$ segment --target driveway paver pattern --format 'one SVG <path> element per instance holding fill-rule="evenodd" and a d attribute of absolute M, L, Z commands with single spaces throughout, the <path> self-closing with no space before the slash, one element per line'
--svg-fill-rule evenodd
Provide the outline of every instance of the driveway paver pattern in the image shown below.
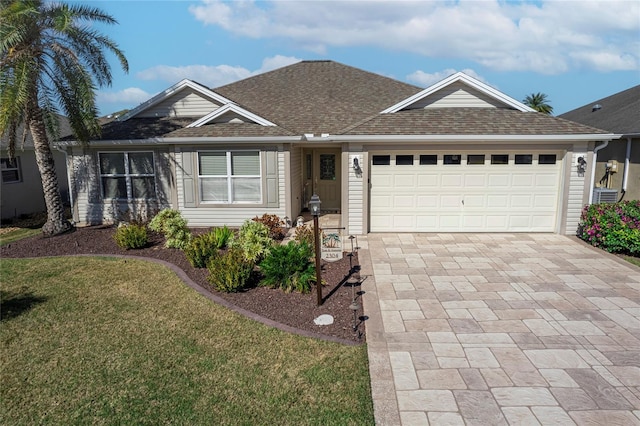
<path fill-rule="evenodd" d="M 376 423 L 382 425 L 576 425 L 589 424 L 640 425 L 640 269 L 571 237 L 551 234 L 371 234 L 359 241 L 364 306 L 373 399 Z"/>

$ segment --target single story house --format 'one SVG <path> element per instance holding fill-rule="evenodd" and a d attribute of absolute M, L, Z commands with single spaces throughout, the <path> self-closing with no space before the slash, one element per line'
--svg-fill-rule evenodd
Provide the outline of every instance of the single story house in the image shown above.
<path fill-rule="evenodd" d="M 5 135 L 0 141 L 0 167 L 1 171 L 0 198 L 0 215 L 3 220 L 8 220 L 27 215 L 46 211 L 41 178 L 36 161 L 32 137 L 28 134 L 24 144 L 19 140 L 16 145 L 15 158 L 10 159 L 7 151 L 9 138 Z M 66 161 L 66 152 L 62 150 L 52 149 L 59 186 L 63 202 L 68 203 L 69 197 L 69 190 Z M 67 135 L 72 134 L 67 118 L 59 115 L 60 135 Z M 23 127 L 18 129 L 18 135 L 22 135 Z"/>
<path fill-rule="evenodd" d="M 594 151 L 597 159 L 591 173 L 594 189 L 591 195 L 593 202 L 612 202 L 620 200 L 640 200 L 640 84 L 628 89 L 588 104 L 563 114 L 559 117 L 580 123 L 599 128 L 621 135 L 620 139 L 599 145 Z"/>
<path fill-rule="evenodd" d="M 191 226 L 239 226 L 247 219 L 266 213 L 296 219 L 314 193 L 320 197 L 323 211 L 338 213 L 348 236 L 377 232 L 541 232 L 575 234 L 581 209 L 588 202 L 590 187 L 583 160 L 589 168 L 595 147 L 619 136 L 607 131 L 540 113 L 490 86 L 460 72 L 425 89 L 335 62 L 323 60 L 301 62 L 213 89 L 185 79 L 103 127 L 102 138 L 85 147 L 69 139 L 59 146 L 67 151 L 73 196 L 73 219 L 80 225 L 97 224 L 109 219 L 114 209 L 146 211 L 150 208 L 169 207 L 180 210 Z"/>

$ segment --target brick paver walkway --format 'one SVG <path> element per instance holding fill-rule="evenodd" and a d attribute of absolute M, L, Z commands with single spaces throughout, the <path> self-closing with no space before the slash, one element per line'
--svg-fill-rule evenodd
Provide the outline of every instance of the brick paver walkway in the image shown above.
<path fill-rule="evenodd" d="M 574 238 L 557 235 L 505 234 L 371 234 L 361 241 L 362 250 L 359 256 L 362 268 L 368 349 L 376 423 L 386 425 L 570 425 L 575 424 L 640 425 L 640 269 L 614 257 L 587 246 Z"/>

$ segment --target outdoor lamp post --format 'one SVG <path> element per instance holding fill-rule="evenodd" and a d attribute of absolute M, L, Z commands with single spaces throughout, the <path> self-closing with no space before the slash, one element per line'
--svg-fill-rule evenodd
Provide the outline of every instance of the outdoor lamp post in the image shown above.
<path fill-rule="evenodd" d="M 316 277 L 317 299 L 317 304 L 319 307 L 322 303 L 322 288 L 320 260 L 321 256 L 320 242 L 319 223 L 320 208 L 321 202 L 317 194 L 313 194 L 309 202 L 309 208 L 313 216 L 314 224 L 315 257 Z"/>

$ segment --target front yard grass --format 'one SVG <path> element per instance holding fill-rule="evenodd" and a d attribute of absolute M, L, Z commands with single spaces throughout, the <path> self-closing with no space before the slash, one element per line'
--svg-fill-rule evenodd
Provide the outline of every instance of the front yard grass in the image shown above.
<path fill-rule="evenodd" d="M 38 234 L 42 232 L 41 229 L 23 228 L 0 228 L 0 246 L 8 244 L 21 239 L 30 237 Z"/>
<path fill-rule="evenodd" d="M 365 425 L 374 423 L 365 345 L 353 347 L 291 335 L 255 322 L 215 304 L 188 288 L 169 270 L 152 263 L 127 259 L 82 257 L 46 259 L 3 259 L 0 265 L 2 315 L 0 331 L 1 350 L 0 423 L 5 424 L 128 424 Z"/>

